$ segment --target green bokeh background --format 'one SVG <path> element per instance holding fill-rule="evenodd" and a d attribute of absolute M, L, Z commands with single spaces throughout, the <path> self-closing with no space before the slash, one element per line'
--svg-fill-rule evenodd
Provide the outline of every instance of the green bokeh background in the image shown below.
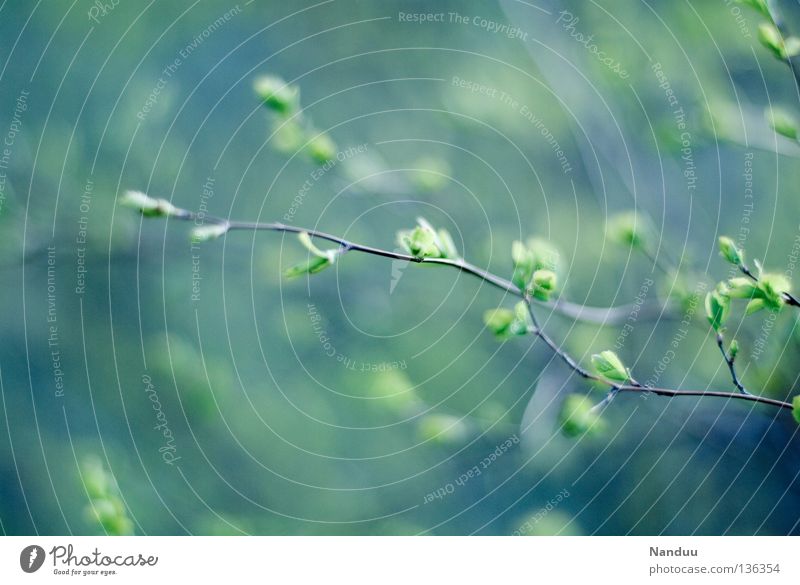
<path fill-rule="evenodd" d="M 450 230 L 468 260 L 510 277 L 510 242 L 532 234 L 547 238 L 561 249 L 563 297 L 598 307 L 632 303 L 648 277 L 658 281 L 646 294 L 654 302 L 674 285 L 650 261 L 604 240 L 605 218 L 631 208 L 652 218 L 659 257 L 677 265 L 691 291 L 729 275 L 714 246 L 717 234 L 746 235 L 747 253 L 785 271 L 798 230 L 798 145 L 773 137 L 761 115 L 769 103 L 797 110 L 798 96 L 787 69 L 757 46 L 757 15 L 721 1 L 475 2 L 183 2 L 142 4 L 122 1 L 91 21 L 89 0 L 62 3 L 7 0 L 0 9 L 0 131 L 6 136 L 21 92 L 28 92 L 10 153 L 0 217 L 3 238 L 0 454 L 0 530 L 7 534 L 102 534 L 105 528 L 94 519 L 80 462 L 97 460 L 114 479 L 136 534 L 784 534 L 800 532 L 800 443 L 790 414 L 721 400 L 620 396 L 606 412 L 606 433 L 569 440 L 558 431 L 558 406 L 569 392 L 600 392 L 575 377 L 540 344 L 526 338 L 498 345 L 482 327 L 482 312 L 514 301 L 466 274 L 352 254 L 313 279 L 283 280 L 280 271 L 304 256 L 294 237 L 240 232 L 192 251 L 185 223 L 145 220 L 114 202 L 125 189 L 136 188 L 197 211 L 209 176 L 214 181 L 209 213 L 247 220 L 282 220 L 305 181 L 312 181 L 290 221 L 393 250 L 395 230 L 410 227 L 419 214 Z M 270 73 L 299 85 L 305 118 L 332 137 L 340 150 L 366 144 L 366 151 L 324 173 L 302 152 L 287 155 L 274 149 L 273 121 L 252 92 L 256 76 Z M 746 384 L 780 399 L 796 394 L 798 345 L 789 311 L 774 319 L 734 320 Z M 730 380 L 699 312 L 657 382 L 669 387 L 730 389 Z M 681 330 L 680 319 L 638 318 L 618 352 L 641 380 L 649 379 Z M 622 326 L 597 327 L 541 310 L 544 327 L 579 359 L 615 345 Z M 651 65 L 660 63 L 685 114 L 697 187 L 688 189 L 681 133 Z M 155 409 L 142 381 L 149 375 L 174 439 L 176 463 L 164 463 Z M 630 73 L 621 80 L 569 33 L 584 34 Z M 549 140 L 521 113 L 524 108 L 541 119 L 570 162 L 565 174 Z M 137 118 L 168 64 L 180 60 L 148 114 Z M 86 217 L 86 289 L 78 294 L 79 233 Z M 446 22 L 402 23 L 399 13 L 442 13 Z M 64 378 L 63 397 L 56 394 L 52 350 L 57 347 Z M 457 87 L 454 77 L 498 90 L 494 97 Z M 519 27 L 521 39 L 490 31 L 488 22 Z M 483 469 L 481 462 L 509 439 L 514 444 Z M 753 200 L 745 198 L 747 160 L 752 162 Z M 579 19 L 570 31 L 558 19 L 562 9 Z M 199 266 L 199 288 L 193 300 L 193 266 Z M 57 327 L 58 346 L 48 345 L 51 324 Z M 466 17 L 466 25 L 450 22 L 451 11 Z M 54 267 L 48 275 L 48 247 L 54 247 Z M 753 354 L 765 330 L 764 352 Z M 481 474 L 458 481 L 477 465 Z M 89 208 L 80 206 L 90 183 Z"/>

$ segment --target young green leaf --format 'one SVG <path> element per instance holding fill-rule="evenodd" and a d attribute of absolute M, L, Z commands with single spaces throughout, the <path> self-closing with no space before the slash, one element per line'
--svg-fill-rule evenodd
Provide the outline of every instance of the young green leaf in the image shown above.
<path fill-rule="evenodd" d="M 550 270 L 543 269 L 534 271 L 532 279 L 532 294 L 534 298 L 544 301 L 548 301 L 556 288 L 557 282 L 556 274 Z"/>
<path fill-rule="evenodd" d="M 733 339 L 730 344 L 729 347 L 729 355 L 731 360 L 735 359 L 739 351 L 739 345 L 737 340 Z"/>
<path fill-rule="evenodd" d="M 138 210 L 143 215 L 149 217 L 181 216 L 186 213 L 182 210 L 177 208 L 168 201 L 164 199 L 158 199 L 150 197 L 142 192 L 129 190 L 119 199 L 121 205 Z"/>
<path fill-rule="evenodd" d="M 761 298 L 755 298 L 748 302 L 745 309 L 745 315 L 748 316 L 753 314 L 761 310 L 766 308 L 766 302 Z"/>
<path fill-rule="evenodd" d="M 621 244 L 641 249 L 648 245 L 649 235 L 650 235 L 649 222 L 642 216 L 637 215 L 634 211 L 618 213 L 609 219 L 606 228 L 607 237 L 611 240 Z"/>
<path fill-rule="evenodd" d="M 604 422 L 599 413 L 591 409 L 595 406 L 587 396 L 579 394 L 570 394 L 565 398 L 560 411 L 559 418 L 562 432 L 569 437 L 574 437 L 589 432 L 594 433 L 601 432 L 605 427 Z"/>
<path fill-rule="evenodd" d="M 539 270 L 543 269 L 558 272 L 560 257 L 560 252 L 555 246 L 545 239 L 536 237 L 527 239 L 527 246 L 533 256 L 534 262 L 534 270 Z"/>
<path fill-rule="evenodd" d="M 712 327 L 715 331 L 719 332 L 728 318 L 730 310 L 730 297 L 720 293 L 718 289 L 707 294 L 705 300 L 705 305 L 706 315 Z"/>
<path fill-rule="evenodd" d="M 310 236 L 307 232 L 299 232 L 298 238 L 302 245 L 309 251 L 310 255 L 307 260 L 289 268 L 284 273 L 285 277 L 290 278 L 294 278 L 306 274 L 314 274 L 323 270 L 334 263 L 339 252 L 333 249 L 324 251 L 319 249 L 313 242 Z"/>
<path fill-rule="evenodd" d="M 734 277 L 736 278 L 729 279 L 726 284 L 727 290 L 727 295 L 731 298 L 752 298 L 758 291 L 757 287 L 751 279 L 744 277 Z"/>
<path fill-rule="evenodd" d="M 739 249 L 731 238 L 722 235 L 718 240 L 720 252 L 721 256 L 734 265 L 739 266 L 744 262 L 744 255 L 743 251 Z"/>
<path fill-rule="evenodd" d="M 191 233 L 191 238 L 193 242 L 203 242 L 216 239 L 226 234 L 229 229 L 229 225 L 226 223 L 221 223 L 219 224 L 210 224 L 197 227 L 194 228 Z"/>
<path fill-rule="evenodd" d="M 798 395 L 793 398 L 792 403 L 793 408 L 792 410 L 793 416 L 796 422 L 800 425 L 800 395 Z"/>
<path fill-rule="evenodd" d="M 524 291 L 528 288 L 534 269 L 534 255 L 528 247 L 520 241 L 514 241 L 512 244 L 512 260 L 514 268 L 512 275 L 512 281 L 520 290 Z"/>
<path fill-rule="evenodd" d="M 418 226 L 411 230 L 403 230 L 398 232 L 397 237 L 398 244 L 402 246 L 408 253 L 418 258 L 446 258 L 457 259 L 458 255 L 453 241 L 446 229 L 437 232 L 428 221 L 421 217 L 417 219 Z"/>
<path fill-rule="evenodd" d="M 529 325 L 527 311 L 523 303 L 517 303 L 514 311 L 509 309 L 501 308 L 485 311 L 483 319 L 486 326 L 498 339 L 504 340 L 514 336 L 520 336 L 528 333 Z M 524 307 L 520 310 L 520 304 Z"/>
<path fill-rule="evenodd" d="M 318 163 L 323 164 L 335 159 L 337 151 L 336 143 L 326 134 L 322 133 L 317 135 L 311 139 L 308 145 L 308 151 L 311 157 Z"/>
<path fill-rule="evenodd" d="M 610 350 L 606 350 L 596 354 L 592 355 L 591 360 L 592 365 L 596 373 L 607 380 L 624 383 L 630 380 L 630 373 L 616 353 Z"/>
<path fill-rule="evenodd" d="M 281 77 L 267 75 L 257 78 L 254 83 L 254 90 L 265 106 L 284 116 L 295 112 L 299 106 L 299 88 L 296 86 L 288 85 Z"/>
<path fill-rule="evenodd" d="M 776 108 L 771 108 L 766 111 L 765 115 L 771 128 L 777 133 L 793 140 L 797 140 L 800 132 L 800 125 L 795 117 L 784 110 Z"/>
<path fill-rule="evenodd" d="M 762 45 L 769 49 L 779 60 L 786 60 L 786 53 L 782 35 L 775 25 L 769 22 L 761 22 L 758 28 L 758 38 Z"/>
<path fill-rule="evenodd" d="M 470 435 L 470 429 L 468 424 L 458 417 L 446 414 L 429 414 L 424 416 L 419 420 L 418 427 L 418 432 L 422 440 L 429 441 L 445 445 L 449 445 L 460 444 L 466 441 Z"/>
<path fill-rule="evenodd" d="M 454 241 L 449 231 L 441 227 L 437 232 L 439 240 L 439 246 L 441 251 L 444 255 L 443 257 L 451 259 L 456 259 L 460 257 Z"/>
<path fill-rule="evenodd" d="M 784 304 L 783 294 L 789 292 L 791 288 L 791 283 L 785 275 L 778 273 L 764 273 L 759 276 L 757 285 L 762 299 L 763 299 L 766 307 L 774 311 L 780 310 Z"/>

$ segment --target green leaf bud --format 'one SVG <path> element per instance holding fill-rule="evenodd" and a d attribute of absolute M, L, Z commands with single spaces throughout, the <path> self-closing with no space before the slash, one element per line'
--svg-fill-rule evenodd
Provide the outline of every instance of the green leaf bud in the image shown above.
<path fill-rule="evenodd" d="M 798 140 L 799 126 L 796 118 L 784 110 L 776 108 L 771 108 L 766 111 L 765 116 L 770 127 L 777 133 L 793 140 Z"/>
<path fill-rule="evenodd" d="M 464 443 L 469 439 L 470 433 L 469 426 L 461 419 L 452 415 L 442 414 L 429 414 L 421 418 L 418 424 L 418 432 L 421 439 L 445 445 L 455 445 Z"/>
<path fill-rule="evenodd" d="M 454 241 L 449 231 L 441 227 L 437 232 L 439 242 L 439 246 L 444 258 L 455 259 L 459 258 L 459 254 Z"/>
<path fill-rule="evenodd" d="M 319 134 L 312 138 L 308 145 L 308 151 L 311 157 L 318 163 L 323 164 L 335 159 L 337 152 L 337 148 L 335 142 L 325 133 Z"/>
<path fill-rule="evenodd" d="M 792 410 L 793 416 L 796 422 L 800 425 L 800 394 L 792 398 L 792 406 L 793 406 Z"/>
<path fill-rule="evenodd" d="M 526 290 L 531 280 L 534 269 L 534 255 L 528 247 L 520 241 L 514 241 L 512 244 L 512 258 L 514 269 L 512 276 L 512 282 L 521 290 Z"/>
<path fill-rule="evenodd" d="M 573 437 L 589 432 L 593 433 L 600 432 L 605 428 L 605 424 L 599 413 L 591 409 L 595 406 L 587 396 L 578 394 L 570 394 L 565 399 L 562 405 L 559 415 L 559 421 L 561 425 L 561 430 L 566 436 Z"/>
<path fill-rule="evenodd" d="M 758 291 L 756 284 L 750 279 L 746 277 L 734 277 L 736 278 L 729 279 L 726 284 L 726 294 L 731 298 L 752 298 Z"/>
<path fill-rule="evenodd" d="M 718 240 L 720 252 L 720 255 L 729 262 L 737 266 L 741 265 L 744 260 L 744 253 L 736 245 L 734 241 L 730 238 L 722 235 Z"/>
<path fill-rule="evenodd" d="M 267 75 L 257 78 L 254 83 L 254 90 L 264 105 L 277 113 L 285 116 L 294 112 L 299 108 L 299 88 L 296 86 L 288 85 L 281 77 Z"/>
<path fill-rule="evenodd" d="M 421 217 L 417 219 L 418 226 L 412 230 L 399 231 L 397 235 L 397 241 L 408 253 L 418 258 L 449 258 L 454 259 L 459 258 L 454 243 L 448 232 L 444 230 L 436 231 L 427 220 Z"/>
<path fill-rule="evenodd" d="M 739 351 L 739 345 L 737 340 L 733 339 L 730 344 L 729 349 L 729 355 L 731 360 L 735 359 Z"/>
<path fill-rule="evenodd" d="M 649 222 L 642 216 L 637 215 L 634 211 L 620 213 L 613 216 L 607 221 L 606 231 L 607 237 L 611 240 L 618 243 L 640 249 L 644 248 L 648 243 L 650 233 Z"/>
<path fill-rule="evenodd" d="M 627 382 L 630 378 L 630 373 L 616 353 L 610 350 L 606 350 L 591 356 L 591 362 L 594 369 L 597 374 L 606 379 L 616 382 Z"/>
<path fill-rule="evenodd" d="M 229 229 L 229 225 L 226 223 L 220 223 L 218 224 L 210 224 L 197 227 L 194 228 L 191 233 L 191 238 L 193 242 L 203 242 L 216 239 L 226 234 Z"/>
<path fill-rule="evenodd" d="M 527 312 L 526 308 L 520 309 L 520 303 L 518 303 L 514 311 L 503 308 L 489 310 L 484 313 L 483 319 L 486 326 L 498 339 L 504 340 L 514 336 L 519 336 L 527 334 L 529 330 L 529 325 Z"/>
<path fill-rule="evenodd" d="M 783 307 L 784 303 L 783 293 L 788 293 L 791 288 L 791 284 L 787 277 L 779 273 L 764 273 L 759 276 L 758 284 L 758 288 L 767 308 L 775 311 L 779 310 Z"/>
<path fill-rule="evenodd" d="M 774 24 L 767 22 L 761 22 L 758 28 L 758 38 L 762 45 L 769 49 L 778 60 L 786 60 L 785 46 L 780 32 Z"/>
<path fill-rule="evenodd" d="M 560 259 L 560 253 L 558 249 L 548 241 L 541 238 L 535 237 L 527 240 L 527 245 L 533 256 L 534 260 L 534 270 L 546 269 L 554 272 L 558 271 Z"/>
<path fill-rule="evenodd" d="M 705 300 L 705 305 L 706 315 L 712 327 L 715 331 L 719 332 L 728 318 L 730 310 L 730 298 L 716 290 L 711 292 L 707 293 Z"/>
<path fill-rule="evenodd" d="M 184 216 L 186 212 L 172 205 L 168 200 L 153 198 L 141 192 L 137 191 L 129 190 L 119 200 L 121 205 L 138 210 L 143 215 L 149 217 Z"/>
<path fill-rule="evenodd" d="M 532 293 L 533 297 L 539 300 L 546 301 L 550 299 L 550 297 L 556 288 L 557 282 L 556 274 L 550 270 L 543 269 L 534 271 L 532 279 Z"/>
<path fill-rule="evenodd" d="M 334 249 L 324 251 L 315 246 L 310 236 L 307 232 L 299 232 L 298 238 L 302 245 L 310 252 L 310 256 L 307 261 L 302 262 L 287 269 L 284 273 L 285 277 L 290 278 L 294 278 L 306 274 L 314 274 L 319 272 L 332 265 L 335 261 L 339 251 Z"/>
<path fill-rule="evenodd" d="M 745 315 L 748 316 L 766 308 L 766 302 L 761 298 L 756 298 L 748 302 L 745 309 Z"/>

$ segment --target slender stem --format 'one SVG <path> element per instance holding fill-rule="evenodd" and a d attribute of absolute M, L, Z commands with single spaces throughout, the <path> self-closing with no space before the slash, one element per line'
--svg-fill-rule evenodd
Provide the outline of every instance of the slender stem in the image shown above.
<path fill-rule="evenodd" d="M 521 298 L 525 302 L 533 324 L 533 333 L 539 338 L 576 373 L 586 379 L 593 380 L 609 385 L 613 394 L 620 392 L 630 392 L 651 393 L 661 396 L 673 397 L 686 396 L 711 396 L 752 401 L 788 409 L 793 409 L 792 405 L 782 401 L 749 394 L 715 391 L 696 391 L 646 387 L 631 379 L 626 385 L 612 382 L 592 373 L 584 368 L 543 331 L 539 324 L 533 309 L 533 299 L 509 281 L 471 264 L 462 259 L 419 258 L 406 254 L 358 244 L 337 236 L 316 230 L 287 225 L 279 222 L 267 223 L 231 221 L 208 215 L 201 216 L 188 210 L 179 210 L 171 215 L 175 219 L 186 221 L 200 221 L 207 223 L 226 226 L 230 230 L 270 231 L 296 233 L 306 232 L 310 237 L 325 240 L 339 245 L 343 252 L 355 251 L 385 257 L 423 264 L 437 264 L 455 267 L 464 272 L 471 274 L 508 293 Z M 556 311 L 567 306 L 572 313 L 576 308 L 562 302 L 547 304 Z M 594 313 L 605 309 L 587 308 Z"/>
<path fill-rule="evenodd" d="M 450 266 L 472 275 L 511 295 L 522 298 L 524 294 L 510 281 L 474 265 L 462 259 L 420 258 L 404 253 L 358 244 L 337 236 L 320 231 L 276 222 L 253 222 L 229 221 L 218 217 L 206 215 L 202 216 L 188 210 L 180 210 L 179 214 L 171 216 L 175 219 L 189 221 L 201 220 L 206 223 L 228 226 L 229 231 L 235 230 L 254 231 L 270 231 L 296 233 L 307 232 L 310 237 L 325 240 L 339 245 L 346 251 L 353 251 L 422 264 L 436 264 Z M 624 322 L 636 307 L 632 304 L 612 307 L 595 307 L 575 304 L 567 301 L 560 300 L 546 304 L 553 310 L 573 319 L 596 324 L 609 325 Z M 639 307 L 639 314 L 663 315 L 671 306 L 667 303 L 650 303 Z"/>
<path fill-rule="evenodd" d="M 579 363 L 543 332 L 536 318 L 530 298 L 526 296 L 525 300 L 533 325 L 532 333 L 544 341 L 546 345 L 574 371 L 583 378 L 600 382 L 609 385 L 611 389 L 608 397 L 600 403 L 608 404 L 617 392 L 631 392 L 650 393 L 667 397 L 698 396 L 721 397 L 731 399 L 746 400 L 788 409 L 792 409 L 792 405 L 789 403 L 748 393 L 739 393 L 716 391 L 686 390 L 677 390 L 644 386 L 631 377 L 627 384 L 618 384 L 590 372 L 578 364 Z"/>
<path fill-rule="evenodd" d="M 734 384 L 741 393 L 750 395 L 751 393 L 747 391 L 737 374 L 735 367 L 735 357 L 724 349 L 724 340 L 722 334 L 718 333 L 716 335 L 716 341 L 724 360 L 728 367 Z"/>
<path fill-rule="evenodd" d="M 573 358 L 549 337 L 540 326 L 533 309 L 532 299 L 529 295 L 525 295 L 524 299 L 533 325 L 533 333 L 537 336 L 560 358 L 575 372 L 584 378 L 593 380 L 604 381 L 602 378 L 593 374 L 579 365 L 577 361 Z"/>

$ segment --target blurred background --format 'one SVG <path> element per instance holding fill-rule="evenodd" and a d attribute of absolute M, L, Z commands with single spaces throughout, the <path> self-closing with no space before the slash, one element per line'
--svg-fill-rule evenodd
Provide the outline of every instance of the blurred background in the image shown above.
<path fill-rule="evenodd" d="M 594 307 L 622 307 L 619 319 L 604 326 L 540 308 L 539 318 L 549 333 L 584 364 L 597 350 L 615 349 L 640 381 L 673 388 L 733 390 L 697 299 L 731 271 L 716 252 L 716 236 L 727 233 L 772 269 L 792 275 L 799 251 L 798 144 L 772 133 L 762 114 L 772 104 L 796 113 L 799 95 L 788 69 L 757 44 L 758 14 L 730 1 L 373 2 L 346 0 L 275 2 L 32 2 L 8 0 L 0 6 L 1 183 L 0 192 L 2 344 L 0 348 L 0 530 L 6 534 L 797 534 L 800 530 L 800 440 L 791 414 L 744 401 L 621 395 L 605 412 L 606 431 L 567 438 L 559 429 L 560 404 L 571 392 L 603 398 L 530 337 L 499 343 L 484 329 L 482 314 L 514 300 L 478 280 L 451 270 L 352 254 L 317 276 L 286 281 L 281 271 L 306 257 L 293 235 L 239 232 L 201 245 L 190 244 L 188 223 L 145 219 L 115 202 L 126 189 L 137 189 L 190 210 L 243 220 L 280 221 L 338 234 L 362 243 L 396 250 L 395 231 L 413 226 L 417 215 L 449 230 L 466 259 L 509 278 L 511 242 L 531 235 L 546 239 L 560 250 L 561 299 Z M 797 393 L 799 341 L 793 313 L 733 316 L 744 382 L 755 392 L 782 399 Z M 650 221 L 654 260 L 605 239 L 607 218 L 630 209 Z M 278 76 L 299 89 L 301 113 L 290 125 L 260 102 L 253 85 L 263 75 Z M 312 149 L 307 141 L 323 132 L 333 141 Z M 800 20 L 786 3 L 789 26 Z M 669 297 L 673 308 L 652 311 Z"/>

